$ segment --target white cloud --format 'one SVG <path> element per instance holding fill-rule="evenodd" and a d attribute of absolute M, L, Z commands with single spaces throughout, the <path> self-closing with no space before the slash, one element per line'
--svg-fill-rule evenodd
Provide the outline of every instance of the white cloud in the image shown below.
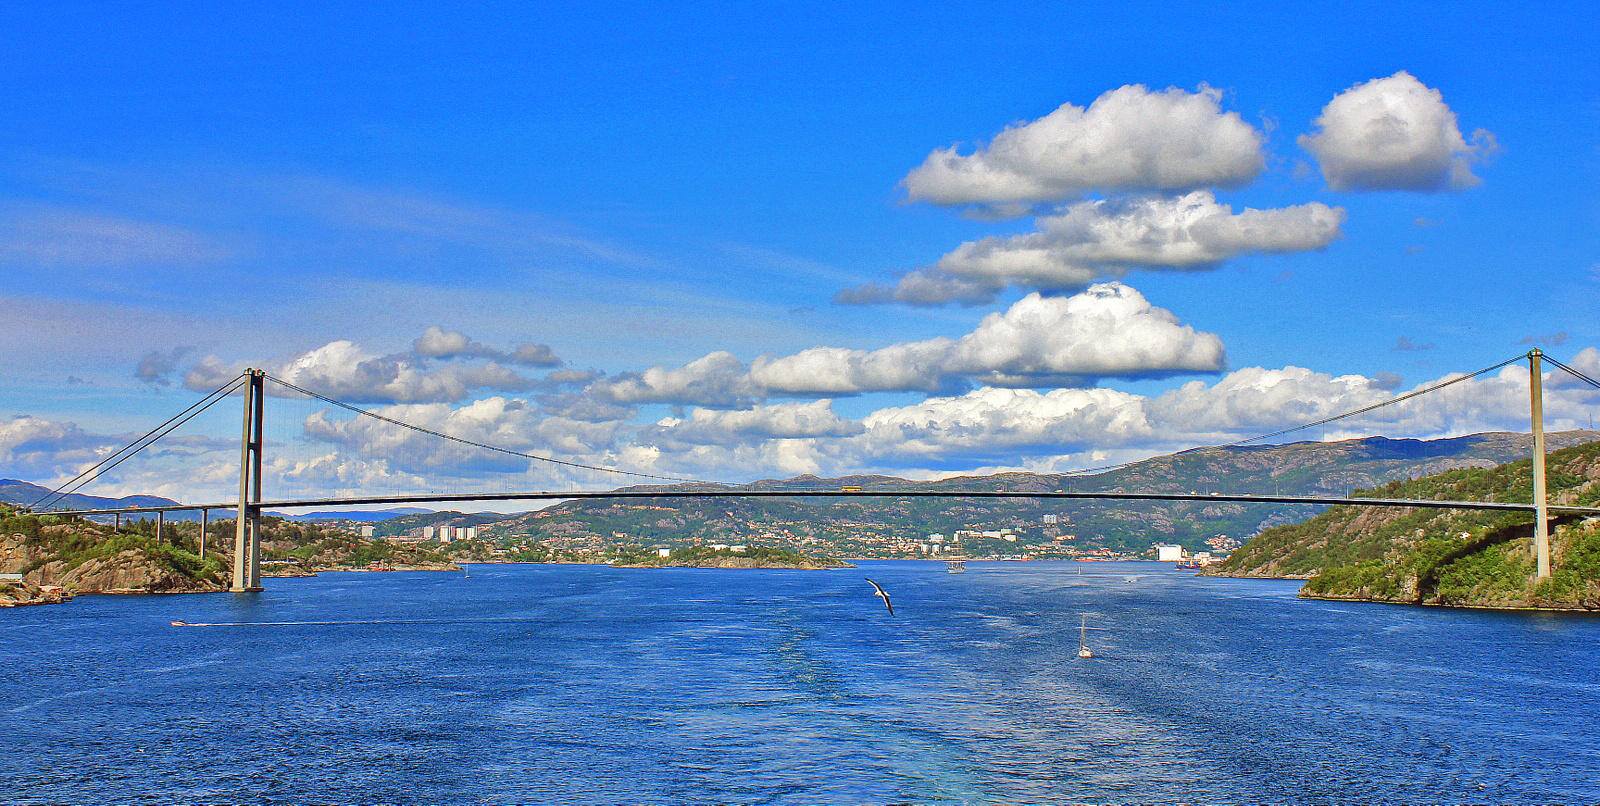
<path fill-rule="evenodd" d="M 1060 389 L 1044 392 L 1022 389 L 982 388 L 957 397 L 931 399 L 915 405 L 878 410 L 862 420 L 867 429 L 861 447 L 874 460 L 900 466 L 921 462 L 942 463 L 957 457 L 982 460 L 1004 457 L 1013 461 L 1028 454 L 1073 452 L 1091 446 L 1098 447 L 1150 441 L 1153 437 L 1142 397 L 1109 389 Z"/>
<path fill-rule="evenodd" d="M 1480 128 L 1469 145 L 1459 131 L 1456 114 L 1445 104 L 1439 91 L 1428 87 L 1403 70 L 1390 77 L 1374 79 L 1337 94 L 1314 122 L 1317 131 L 1299 136 L 1297 143 L 1317 158 L 1330 189 L 1343 191 L 1407 190 L 1425 192 L 1460 191 L 1480 183 L 1469 167 L 1474 160 L 1490 155 L 1497 149 L 1493 135 Z"/>
<path fill-rule="evenodd" d="M 292 384 L 350 403 L 391 402 L 411 403 L 457 401 L 465 399 L 471 391 L 481 389 L 516 391 L 534 388 L 538 383 L 492 361 L 480 365 L 431 368 L 413 354 L 376 355 L 347 340 L 337 340 L 281 362 L 255 365 L 272 376 Z M 187 371 L 184 384 L 193 391 L 211 391 L 246 369 L 244 362 L 229 363 L 210 355 Z M 268 384 L 270 394 L 284 394 L 273 384 Z"/>
<path fill-rule="evenodd" d="M 760 392 L 751 385 L 745 365 L 735 356 L 725 351 L 716 351 L 676 369 L 655 367 L 640 373 L 624 373 L 597 381 L 588 389 L 605 401 L 624 404 L 667 402 L 729 407 L 750 405 Z"/>
<path fill-rule="evenodd" d="M 1236 214 L 1231 206 L 1218 203 L 1210 191 L 1199 190 L 1180 196 L 1087 201 L 1067 206 L 1053 214 L 1038 217 L 1038 231 L 1017 236 L 991 237 L 963 244 L 926 269 L 904 276 L 892 292 L 875 287 L 854 290 L 840 302 L 901 302 L 926 305 L 990 299 L 1008 284 L 1050 289 L 1080 288 L 1099 279 L 1119 277 L 1134 269 L 1177 271 L 1210 270 L 1228 260 L 1251 253 L 1277 254 L 1320 250 L 1339 238 L 1346 211 L 1314 202 L 1286 208 L 1261 210 L 1248 208 Z"/>
<path fill-rule="evenodd" d="M 831 400 L 819 400 L 803 403 L 786 403 L 756 406 L 745 410 L 715 410 L 696 407 L 688 417 L 662 419 L 650 431 L 676 446 L 707 445 L 724 445 L 763 440 L 789 440 L 809 438 L 838 438 L 861 433 L 865 429 L 860 423 L 840 417 L 831 409 Z"/>
<path fill-rule="evenodd" d="M 494 396 L 457 407 L 441 403 L 387 406 L 374 410 L 376 414 L 453 437 L 534 455 L 589 456 L 609 451 L 616 438 L 621 422 L 587 422 L 546 414 L 527 400 Z M 304 433 L 315 440 L 343 447 L 361 459 L 385 461 L 399 471 L 424 475 L 468 475 L 521 473 L 539 465 L 534 460 L 457 443 L 367 417 L 335 418 L 326 410 L 307 417 Z"/>
<path fill-rule="evenodd" d="M 898 391 L 938 392 L 977 383 L 1008 386 L 1081 386 L 1103 377 L 1145 377 L 1221 370 L 1225 362 L 1221 339 L 1181 324 L 1170 312 L 1151 305 L 1136 289 L 1117 283 L 1099 284 L 1072 297 L 1046 297 L 1036 293 L 1016 302 L 1007 312 L 989 314 L 973 331 L 957 339 L 939 338 L 898 344 L 871 351 L 818 346 L 784 357 L 759 356 L 747 369 L 733 354 L 718 351 L 677 369 L 658 368 L 596 381 L 589 390 L 603 400 L 630 404 L 660 402 L 721 407 L 746 407 L 767 396 L 825 396 Z"/>
<path fill-rule="evenodd" d="M 482 344 L 463 333 L 445 330 L 438 326 L 430 326 L 412 345 L 413 352 L 416 356 L 431 358 L 485 358 L 533 366 L 548 367 L 558 366 L 563 363 L 546 344 L 522 343 L 508 353 Z"/>
<path fill-rule="evenodd" d="M 49 485 L 43 479 L 65 481 L 128 440 L 88 433 L 74 423 L 22 415 L 0 422 L 0 477 L 9 477 Z"/>
<path fill-rule="evenodd" d="M 1067 103 L 1043 118 L 1024 124 L 1015 124 L 998 134 L 988 146 L 963 156 L 953 147 L 936 150 L 901 182 L 911 200 L 944 205 L 1061 201 L 1089 191 L 1178 191 L 1204 187 L 1240 186 L 1251 181 L 1264 170 L 1263 135 L 1234 112 L 1222 111 L 1220 91 L 1203 86 L 1195 94 L 1176 88 L 1154 92 L 1141 85 L 1128 85 L 1103 94 L 1086 109 Z"/>
<path fill-rule="evenodd" d="M 561 369 L 542 380 L 525 377 L 500 362 L 546 367 L 558 366 L 563 363 L 547 345 L 525 343 L 508 352 L 483 345 L 465 334 L 432 326 L 413 342 L 411 352 L 385 355 L 372 354 L 350 340 L 337 340 L 288 359 L 252 365 L 291 384 L 351 403 L 414 403 L 462 401 L 477 390 L 513 392 L 556 387 L 591 380 L 594 374 Z M 187 370 L 184 384 L 194 391 L 209 391 L 223 384 L 251 365 L 246 362 L 228 362 L 210 355 Z M 165 357 L 157 350 L 144 358 L 139 369 L 140 377 L 159 368 L 154 364 Z M 268 394 L 294 395 L 269 383 Z M 432 363 L 439 360 L 452 362 L 442 366 Z"/>
<path fill-rule="evenodd" d="M 756 386 L 772 394 L 846 394 L 873 391 L 936 391 L 953 379 L 972 379 L 992 385 L 1029 386 L 1083 385 L 1093 378 L 1155 376 L 1186 372 L 1221 371 L 1225 362 L 1221 339 L 1181 324 L 1170 312 L 1152 305 L 1136 290 L 1120 283 L 1105 283 L 1070 297 L 1047 297 L 1034 293 L 1013 304 L 1005 313 L 990 313 L 972 332 L 957 339 L 937 339 L 901 344 L 873 351 L 819 347 L 783 358 L 755 360 L 749 373 Z"/>

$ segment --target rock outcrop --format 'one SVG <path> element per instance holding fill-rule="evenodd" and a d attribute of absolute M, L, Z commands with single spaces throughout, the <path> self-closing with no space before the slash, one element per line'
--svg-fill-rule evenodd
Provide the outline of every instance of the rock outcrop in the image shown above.
<path fill-rule="evenodd" d="M 213 592 L 224 590 L 220 584 L 206 579 L 198 579 L 160 566 L 143 553 L 129 548 L 109 558 L 87 560 L 72 568 L 60 560 L 53 560 L 28 573 L 24 579 L 35 584 L 63 586 L 81 593 L 168 593 Z"/>
<path fill-rule="evenodd" d="M 26 582 L 5 581 L 0 583 L 0 607 L 10 607 L 59 603 L 71 598 L 71 593 L 58 586 L 41 586 Z"/>

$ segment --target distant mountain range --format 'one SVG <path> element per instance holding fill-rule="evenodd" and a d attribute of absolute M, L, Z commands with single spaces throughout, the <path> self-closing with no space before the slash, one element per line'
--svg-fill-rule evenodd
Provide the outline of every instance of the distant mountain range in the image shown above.
<path fill-rule="evenodd" d="M 158 506 L 173 505 L 179 502 L 157 496 L 136 495 L 119 498 L 108 498 L 74 493 L 66 495 L 52 503 L 52 507 L 70 509 L 94 509 L 136 506 Z M 35 484 L 13 479 L 0 479 L 0 501 L 22 507 L 28 507 L 51 495 L 51 490 Z M 198 513 L 173 513 L 176 520 L 198 520 Z"/>
<path fill-rule="evenodd" d="M 626 541 L 671 545 L 693 542 L 810 541 L 847 556 L 878 556 L 878 549 L 897 539 L 919 540 L 928 533 L 950 534 L 958 530 L 1017 530 L 1017 541 L 983 547 L 994 554 L 1024 554 L 1027 548 L 1062 541 L 1074 547 L 1098 546 L 1119 551 L 1142 551 L 1157 541 L 1203 550 L 1206 541 L 1222 535 L 1242 541 L 1272 526 L 1303 521 L 1325 508 L 1317 505 L 1247 504 L 1203 501 L 1141 502 L 1111 500 L 874 498 L 664 499 L 580 500 L 506 518 L 481 530 L 482 535 L 524 538 L 564 546 Z M 1464 467 L 1489 468 L 1530 455 L 1530 435 L 1495 432 L 1428 441 L 1374 437 L 1341 441 L 1197 449 L 1142 461 L 1124 468 L 1090 476 L 1013 473 L 918 482 L 887 476 L 857 476 L 829 479 L 806 476 L 729 486 L 728 490 L 785 488 L 944 489 L 1264 493 L 1344 497 L 1354 490 Z M 1548 450 L 1600 440 L 1600 431 L 1572 431 L 1547 434 Z M 633 488 L 643 490 L 709 489 L 705 484 Z"/>

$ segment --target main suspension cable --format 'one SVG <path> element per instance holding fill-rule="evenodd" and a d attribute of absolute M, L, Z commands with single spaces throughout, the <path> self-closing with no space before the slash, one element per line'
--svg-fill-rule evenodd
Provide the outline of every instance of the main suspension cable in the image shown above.
<path fill-rule="evenodd" d="M 1340 414 L 1219 445 L 1201 446 L 1180 451 L 1177 455 L 1203 450 L 1235 447 L 1259 440 L 1325 424 L 1403 402 L 1409 399 L 1436 391 L 1499 369 L 1523 359 L 1526 355 L 1519 355 L 1489 367 L 1375 404 Z M 1065 471 L 1058 475 L 1082 475 L 1092 473 L 1107 472 L 1128 467 L 1145 460 L 1141 459 L 1120 464 Z"/>
<path fill-rule="evenodd" d="M 1543 361 L 1550 363 L 1594 387 L 1600 388 L 1600 382 L 1576 369 L 1560 362 L 1546 354 L 1542 356 Z"/>
<path fill-rule="evenodd" d="M 160 439 L 224 398 L 247 377 L 242 373 L 208 394 L 186 409 L 127 445 L 114 452 L 80 473 L 72 479 L 38 499 L 26 508 L 32 510 L 55 502 L 76 491 Z"/>

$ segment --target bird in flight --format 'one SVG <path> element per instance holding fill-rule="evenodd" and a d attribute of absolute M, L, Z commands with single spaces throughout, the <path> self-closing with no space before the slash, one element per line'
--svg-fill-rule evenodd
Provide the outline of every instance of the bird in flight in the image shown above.
<path fill-rule="evenodd" d="M 865 578 L 875 589 L 875 595 L 882 598 L 891 616 L 894 614 L 893 608 L 888 593 L 876 582 L 869 578 Z"/>

